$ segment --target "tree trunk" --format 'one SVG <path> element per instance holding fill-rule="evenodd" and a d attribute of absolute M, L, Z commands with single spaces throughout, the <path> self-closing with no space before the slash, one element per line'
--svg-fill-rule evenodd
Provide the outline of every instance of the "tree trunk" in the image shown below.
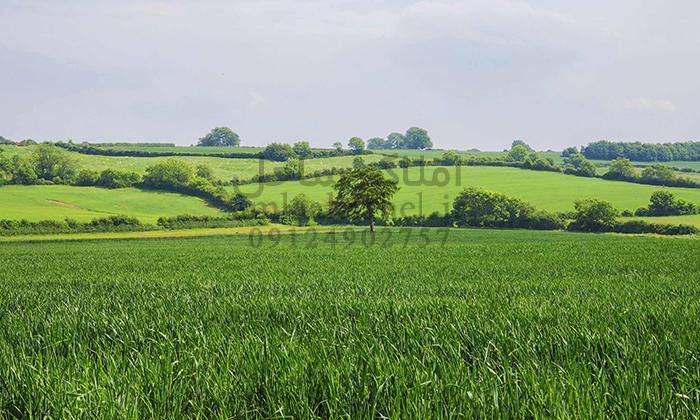
<path fill-rule="evenodd" d="M 374 232 L 375 223 L 374 222 L 374 218 L 371 214 L 371 216 L 369 216 L 369 220 L 370 232 Z"/>

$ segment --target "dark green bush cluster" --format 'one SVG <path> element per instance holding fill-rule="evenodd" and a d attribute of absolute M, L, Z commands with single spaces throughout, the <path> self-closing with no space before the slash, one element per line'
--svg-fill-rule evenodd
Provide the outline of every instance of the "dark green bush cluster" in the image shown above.
<path fill-rule="evenodd" d="M 352 150 L 332 149 L 312 149 L 301 145 L 305 142 L 299 142 L 294 146 L 284 143 L 271 143 L 261 152 L 256 157 L 263 159 L 282 162 L 292 159 L 324 158 L 329 157 L 346 156 L 358 154 L 357 152 Z M 371 151 L 360 151 L 361 154 L 371 154 Z"/>
<path fill-rule="evenodd" d="M 655 191 L 650 198 L 650 204 L 646 207 L 637 209 L 635 213 L 636 216 L 660 216 L 687 215 L 696 214 L 700 213 L 700 207 L 681 199 L 677 199 L 671 192 L 665 191 Z"/>
<path fill-rule="evenodd" d="M 43 234 L 66 233 L 104 232 L 127 231 L 136 231 L 153 229 L 154 227 L 142 224 L 138 219 L 132 217 L 120 215 L 94 219 L 89 222 L 79 222 L 72 219 L 66 219 L 62 221 L 47 220 L 43 221 L 11 220 L 0 220 L 0 236 L 9 236 L 25 234 Z"/>
<path fill-rule="evenodd" d="M 564 228 L 564 222 L 556 215 L 536 210 L 529 204 L 521 200 L 498 193 L 472 187 L 464 190 L 454 199 L 452 217 L 455 224 L 460 227 L 474 226 L 479 227 L 496 227 L 517 228 L 551 230 Z"/>
<path fill-rule="evenodd" d="M 37 147 L 29 157 L 14 155 L 8 158 L 0 154 L 0 184 L 21 184 L 25 185 L 44 184 L 71 184 L 76 180 L 78 166 L 75 160 L 61 149 L 48 144 L 44 144 Z"/>
<path fill-rule="evenodd" d="M 634 234 L 651 233 L 665 235 L 681 235 L 696 234 L 700 232 L 696 226 L 680 224 L 678 225 L 653 223 L 641 220 L 630 220 L 632 221 L 617 222 L 610 231 L 620 233 Z"/>
<path fill-rule="evenodd" d="M 700 188 L 700 183 L 689 178 L 678 176 L 672 168 L 662 165 L 654 165 L 646 167 L 642 170 L 641 175 L 638 175 L 631 161 L 626 158 L 616 158 L 610 165 L 607 172 L 602 177 L 605 179 L 626 181 L 644 184 L 675 187 Z"/>

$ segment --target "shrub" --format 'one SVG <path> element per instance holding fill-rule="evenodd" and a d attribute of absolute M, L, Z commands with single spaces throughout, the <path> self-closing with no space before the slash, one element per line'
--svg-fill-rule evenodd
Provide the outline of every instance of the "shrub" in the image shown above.
<path fill-rule="evenodd" d="M 132 187 L 138 184 L 141 180 L 141 176 L 137 173 L 112 169 L 106 169 L 100 173 L 100 174 L 95 185 L 102 187 L 111 189 Z"/>
<path fill-rule="evenodd" d="M 282 214 L 281 221 L 285 224 L 301 226 L 316 225 L 315 217 L 321 212 L 321 204 L 313 200 L 304 193 L 298 195 L 287 205 Z"/>
<path fill-rule="evenodd" d="M 96 185 L 100 176 L 100 173 L 94 170 L 88 169 L 84 169 L 79 172 L 77 177 L 73 185 L 82 186 L 92 186 Z"/>
<path fill-rule="evenodd" d="M 700 208 L 689 202 L 676 198 L 670 191 L 655 191 L 650 198 L 650 204 L 645 208 L 641 208 L 636 211 L 634 215 L 641 216 L 658 216 L 681 215 L 687 215 L 700 213 Z"/>
<path fill-rule="evenodd" d="M 288 144 L 278 143 L 271 143 L 261 152 L 261 156 L 265 159 L 276 161 L 286 161 L 291 158 L 296 156 L 294 151 L 292 147 Z"/>
<path fill-rule="evenodd" d="M 632 221 L 618 222 L 613 226 L 612 231 L 620 233 L 634 234 L 651 233 L 666 235 L 680 235 L 697 234 L 699 231 L 695 226 L 679 224 L 679 225 L 651 223 L 641 220 L 630 220 Z"/>
<path fill-rule="evenodd" d="M 603 200 L 590 198 L 590 199 L 579 200 L 575 202 L 575 209 L 573 215 L 573 221 L 569 226 L 569 230 L 596 232 L 603 232 L 612 230 L 613 226 L 615 225 L 618 212 L 611 203 Z"/>

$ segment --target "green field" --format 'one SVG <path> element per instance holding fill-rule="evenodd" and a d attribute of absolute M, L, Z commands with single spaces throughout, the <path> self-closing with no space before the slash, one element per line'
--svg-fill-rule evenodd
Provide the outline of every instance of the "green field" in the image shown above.
<path fill-rule="evenodd" d="M 0 187 L 0 219 L 24 219 L 32 221 L 47 220 L 60 220 L 70 218 L 81 221 L 88 221 L 94 218 L 115 215 L 125 215 L 136 217 L 145 223 L 154 223 L 160 216 L 173 216 L 183 214 L 206 215 L 215 215 L 222 214 L 218 209 L 210 207 L 206 202 L 199 198 L 172 193 L 140 190 L 132 188 L 110 190 L 96 187 L 48 186 L 19 186 L 12 185 Z"/>
<path fill-rule="evenodd" d="M 264 147 L 250 147 L 246 146 L 232 147 L 208 147 L 186 146 L 165 146 L 161 147 L 149 146 L 101 146 L 97 144 L 92 145 L 106 149 L 120 151 L 141 151 L 146 152 L 171 153 L 204 154 L 202 155 L 213 154 L 238 153 L 242 153 L 254 155 L 264 150 Z"/>
<path fill-rule="evenodd" d="M 695 418 L 700 412 L 700 282 L 700 240 L 606 235 L 479 230 L 384 230 L 369 244 L 367 234 L 305 235 L 203 238 L 0 244 L 0 319 L 0 417 L 179 418 L 552 418 Z"/>
<path fill-rule="evenodd" d="M 229 182 L 233 177 L 245 180 L 251 179 L 255 175 L 274 172 L 275 168 L 283 167 L 283 163 L 256 159 L 236 159 L 201 156 L 153 157 L 122 157 L 80 154 L 75 152 L 68 152 L 76 160 L 81 168 L 90 169 L 101 171 L 108 168 L 126 170 L 144 174 L 147 167 L 164 160 L 172 158 L 186 162 L 193 167 L 202 164 L 211 168 L 215 178 Z M 355 156 L 339 156 L 341 157 L 322 158 L 305 160 L 305 170 L 312 171 L 334 168 L 344 168 L 351 167 Z M 17 154 L 28 156 L 34 151 L 34 146 L 21 147 L 11 146 L 0 146 L 6 156 Z M 378 155 L 363 155 L 362 159 L 367 163 L 377 162 L 385 156 Z"/>
<path fill-rule="evenodd" d="M 676 196 L 700 205 L 700 189 L 670 188 L 573 176 L 556 173 L 501 167 L 486 167 L 467 166 L 463 167 L 414 167 L 407 170 L 393 170 L 394 175 L 400 180 L 400 189 L 394 199 L 399 215 L 426 214 L 435 211 L 443 213 L 451 209 L 452 202 L 457 193 L 470 186 L 481 187 L 523 199 L 539 209 L 554 211 L 570 211 L 576 199 L 593 197 L 610 201 L 620 210 L 634 210 L 647 204 L 652 193 L 663 188 L 672 191 Z M 263 184 L 251 184 L 231 188 L 249 195 L 255 203 L 272 202 L 280 206 L 300 193 L 305 193 L 323 204 L 327 203 L 336 176 L 322 178 Z M 442 185 L 439 180 L 447 181 Z"/>

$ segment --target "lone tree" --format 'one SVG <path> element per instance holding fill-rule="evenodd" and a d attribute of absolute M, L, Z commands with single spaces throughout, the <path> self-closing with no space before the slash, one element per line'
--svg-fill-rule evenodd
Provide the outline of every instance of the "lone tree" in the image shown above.
<path fill-rule="evenodd" d="M 354 169 L 342 175 L 334 187 L 336 194 L 330 205 L 330 212 L 339 217 L 343 217 L 353 220 L 367 220 L 371 231 L 374 232 L 375 218 L 386 219 L 393 209 L 392 197 L 398 190 L 397 181 L 385 178 L 379 169 L 372 167 L 363 167 Z"/>
<path fill-rule="evenodd" d="M 365 148 L 365 141 L 358 137 L 353 137 L 349 140 L 348 145 L 348 147 L 356 154 L 361 154 L 362 152 Z"/>
<path fill-rule="evenodd" d="M 240 136 L 227 127 L 216 127 L 203 137 L 199 139 L 198 146 L 205 146 L 209 147 L 220 146 L 240 146 Z"/>

